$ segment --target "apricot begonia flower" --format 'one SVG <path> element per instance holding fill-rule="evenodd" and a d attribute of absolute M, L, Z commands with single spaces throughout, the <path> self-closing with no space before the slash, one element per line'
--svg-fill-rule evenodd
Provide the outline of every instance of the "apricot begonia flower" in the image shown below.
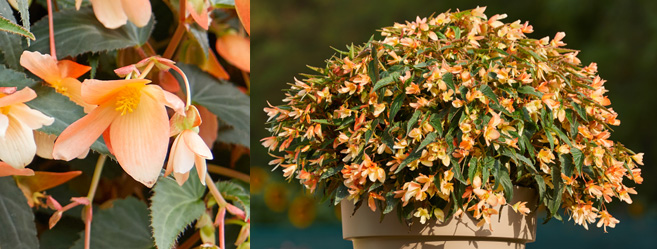
<path fill-rule="evenodd" d="M 138 27 L 143 27 L 151 20 L 151 5 L 149 0 L 90 0 L 95 14 L 98 20 L 108 29 L 116 29 L 126 24 L 128 19 Z M 79 9 L 79 1 L 81 4 L 81 0 L 76 0 L 76 8 Z"/>
<path fill-rule="evenodd" d="M 116 157 L 120 165 L 131 177 L 149 187 L 153 186 L 159 174 L 166 156 L 170 131 L 168 123 L 168 116 L 165 105 L 170 107 L 179 112 L 183 112 L 184 104 L 179 98 L 155 85 L 146 85 L 151 82 L 145 79 L 113 80 L 108 81 L 88 79 L 84 81 L 81 91 L 83 100 L 90 104 L 99 105 L 93 111 L 72 124 L 61 133 L 54 145 L 53 158 L 63 160 L 71 160 L 85 151 L 102 134 L 109 149 Z"/>
<path fill-rule="evenodd" d="M 24 103 L 33 99 L 38 95 L 30 88 L 26 87 L 16 92 L 16 87 L 0 87 L 0 159 L 15 168 L 23 168 L 31 162 L 36 153 L 36 146 L 32 131 L 38 129 L 45 125 L 51 125 L 54 121 L 54 119 L 45 115 L 39 111 L 30 108 Z"/>
<path fill-rule="evenodd" d="M 228 34 L 217 38 L 216 45 L 217 52 L 227 61 L 231 64 L 243 71 L 250 72 L 250 39 L 236 34 Z"/>
<path fill-rule="evenodd" d="M 184 117 L 177 113 L 172 117 L 170 123 L 171 135 L 177 135 L 173 143 L 166 169 L 165 175 L 169 175 L 172 171 L 178 184 L 182 186 L 184 182 L 188 179 L 189 172 L 195 163 L 201 183 L 205 186 L 205 179 L 207 168 L 206 163 L 206 159 L 213 159 L 212 153 L 202 138 L 199 136 L 197 127 L 201 124 L 201 120 L 199 112 L 194 106 L 190 106 Z"/>
<path fill-rule="evenodd" d="M 50 55 L 37 52 L 24 51 L 21 56 L 20 60 L 20 64 L 34 74 L 42 79 L 52 87 L 59 93 L 67 97 L 72 101 L 85 108 L 86 113 L 95 107 L 86 103 L 82 100 L 80 92 L 81 87 L 81 83 L 77 78 L 89 71 L 91 67 L 79 64 L 69 60 L 64 60 L 58 61 Z"/>
<path fill-rule="evenodd" d="M 9 176 L 19 175 L 26 176 L 31 176 L 35 174 L 33 170 L 28 168 L 21 168 L 19 169 L 15 168 L 4 162 L 0 162 L 0 177 Z"/>

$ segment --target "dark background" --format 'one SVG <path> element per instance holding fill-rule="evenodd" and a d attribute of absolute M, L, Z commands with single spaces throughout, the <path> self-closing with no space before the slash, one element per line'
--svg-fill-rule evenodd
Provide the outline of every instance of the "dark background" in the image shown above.
<path fill-rule="evenodd" d="M 619 114 L 621 125 L 612 132 L 612 140 L 622 143 L 636 152 L 645 152 L 643 172 L 644 184 L 637 187 L 638 195 L 632 197 L 635 203 L 618 205 L 617 199 L 608 207 L 621 222 L 607 234 L 593 225 L 588 231 L 570 221 L 551 221 L 545 225 L 539 224 L 537 242 L 528 244 L 528 248 L 552 248 L 558 246 L 568 248 L 654 248 L 657 242 L 654 230 L 657 223 L 657 190 L 654 179 L 657 175 L 653 163 L 657 148 L 654 142 L 657 132 L 654 128 L 657 84 L 657 1 L 647 0 L 621 1 L 602 0 L 486 1 L 405 1 L 383 0 L 358 1 L 352 0 L 252 0 L 252 90 L 252 174 L 253 248 L 350 248 L 350 242 L 342 241 L 339 219 L 333 208 L 306 195 L 295 179 L 289 184 L 282 179 L 280 169 L 273 172 L 266 164 L 271 159 L 258 140 L 269 135 L 263 130 L 266 116 L 262 110 L 268 101 L 274 105 L 282 104 L 283 88 L 301 73 L 312 73 L 305 65 L 324 67 L 324 61 L 335 53 L 330 47 L 344 50 L 346 44 L 364 44 L 372 35 L 380 40 L 379 28 L 448 10 L 469 9 L 487 5 L 486 16 L 505 13 L 509 16 L 501 21 L 508 23 L 517 20 L 528 21 L 534 28 L 531 38 L 553 37 L 559 30 L 566 33 L 565 41 L 568 48 L 581 50 L 579 57 L 584 65 L 597 61 L 600 76 L 607 81 L 606 86 L 613 107 Z"/>

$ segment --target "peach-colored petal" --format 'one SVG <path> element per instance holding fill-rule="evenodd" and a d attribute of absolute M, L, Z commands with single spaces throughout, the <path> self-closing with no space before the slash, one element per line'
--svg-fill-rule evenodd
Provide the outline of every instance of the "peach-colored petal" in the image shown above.
<path fill-rule="evenodd" d="M 15 168 L 4 162 L 0 162 L 0 177 L 11 176 L 30 176 L 34 175 L 34 171 L 28 168 L 21 168 L 19 169 Z"/>
<path fill-rule="evenodd" d="M 115 109 L 113 103 L 108 103 L 98 107 L 88 114 L 72 124 L 63 131 L 55 143 L 53 153 L 53 158 L 60 160 L 70 160 L 82 154 L 88 149 L 119 114 Z"/>
<path fill-rule="evenodd" d="M 173 143 L 172 144 L 168 160 L 167 165 L 165 171 L 165 176 L 167 176 L 171 174 L 173 172 L 174 168 L 174 158 L 176 154 L 177 149 L 181 139 L 181 136 L 176 136 Z"/>
<path fill-rule="evenodd" d="M 202 106 L 197 106 L 200 116 L 203 121 L 199 127 L 199 135 L 211 150 L 214 144 L 217 139 L 219 126 L 217 116 L 211 112 L 206 108 Z"/>
<path fill-rule="evenodd" d="M 13 117 L 20 121 L 31 129 L 33 130 L 38 129 L 45 125 L 47 126 L 52 124 L 55 119 L 51 117 L 45 115 L 41 112 L 30 108 L 24 104 L 15 104 L 17 105 L 12 105 L 11 110 L 8 114 L 8 116 Z"/>
<path fill-rule="evenodd" d="M 201 182 L 205 187 L 206 182 L 205 181 L 207 170 L 206 160 L 200 157 L 196 156 L 195 159 L 195 163 L 198 175 Z"/>
<path fill-rule="evenodd" d="M 189 172 L 181 173 L 174 172 L 174 177 L 177 183 L 181 186 L 186 182 L 189 176 Z"/>
<path fill-rule="evenodd" d="M 234 34 L 229 34 L 220 37 L 217 39 L 216 46 L 217 52 L 225 59 L 230 63 L 238 68 L 243 71 L 250 72 L 250 41 L 248 38 L 244 37 Z"/>
<path fill-rule="evenodd" d="M 184 139 L 185 144 L 188 148 L 190 150 L 195 154 L 205 159 L 213 159 L 212 153 L 208 147 L 205 143 L 200 137 L 197 133 L 191 130 L 185 130 L 181 135 Z"/>
<path fill-rule="evenodd" d="M 209 14 L 205 4 L 206 1 L 187 1 L 187 10 L 190 14 L 192 18 L 199 26 L 205 30 L 208 30 L 209 24 Z"/>
<path fill-rule="evenodd" d="M 152 187 L 158 177 L 166 156 L 169 137 L 169 133 L 168 116 L 166 110 L 162 104 L 144 93 L 142 93 L 139 105 L 133 112 L 117 117 L 110 127 L 110 136 L 111 144 L 115 155 L 119 163 L 126 172 L 136 180 L 142 183 L 148 187 Z"/>
<path fill-rule="evenodd" d="M 75 0 L 75 4 L 76 10 L 79 10 L 81 6 L 82 0 Z"/>
<path fill-rule="evenodd" d="M 185 105 L 181 99 L 176 95 L 164 90 L 158 86 L 154 85 L 147 85 L 143 90 L 145 93 L 157 101 L 158 103 L 163 104 L 171 108 L 178 113 L 185 113 Z"/>
<path fill-rule="evenodd" d="M 105 142 L 106 146 L 111 154 L 114 154 L 111 144 L 110 135 L 110 127 L 109 127 L 103 132 L 102 136 Z"/>
<path fill-rule="evenodd" d="M 229 75 L 219 62 L 214 53 L 211 49 L 209 49 L 208 53 L 209 57 L 205 60 L 201 66 L 201 69 L 219 79 L 222 79 L 227 80 L 231 77 Z"/>
<path fill-rule="evenodd" d="M 20 60 L 20 64 L 31 72 L 35 75 L 47 82 L 51 84 L 58 81 L 62 78 L 59 70 L 57 64 L 57 60 L 50 55 L 37 52 L 24 51 L 21 56 Z"/>
<path fill-rule="evenodd" d="M 82 83 L 81 92 L 82 98 L 84 102 L 93 105 L 99 105 L 107 101 L 118 91 L 123 87 L 133 84 L 138 85 L 140 84 L 143 85 L 150 83 L 150 80 L 142 79 L 118 80 L 103 80 L 87 79 Z"/>
<path fill-rule="evenodd" d="M 170 91 L 168 92 L 176 93 L 180 91 L 180 84 L 170 71 L 166 71 L 160 70 L 158 74 L 159 84 L 165 91 Z"/>
<path fill-rule="evenodd" d="M 65 95 L 72 101 L 78 105 L 84 108 L 84 113 L 88 113 L 96 107 L 96 105 L 89 104 L 85 102 L 82 98 L 81 93 L 82 83 L 74 78 L 64 78 L 60 83 L 60 87 L 66 89 Z"/>
<path fill-rule="evenodd" d="M 4 115 L 5 114 L 0 113 L 0 137 L 4 137 L 6 133 L 7 127 L 8 129 L 9 121 L 8 116 Z"/>
<path fill-rule="evenodd" d="M 150 21 L 151 17 L 151 5 L 149 0 L 121 0 L 123 8 L 128 19 L 138 27 L 142 27 L 146 25 Z"/>
<path fill-rule="evenodd" d="M 250 0 L 235 0 L 235 8 L 239 18 L 248 34 L 250 34 Z"/>
<path fill-rule="evenodd" d="M 37 96 L 35 92 L 30 88 L 26 87 L 22 89 L 13 93 L 14 94 L 7 95 L 3 97 L 0 97 L 0 107 L 11 105 L 18 103 L 23 103 L 29 101 L 33 99 Z"/>
<path fill-rule="evenodd" d="M 31 162 L 36 152 L 36 145 L 34 141 L 32 129 L 18 120 L 15 119 L 9 116 L 9 124 L 4 137 L 0 137 L 0 160 L 4 161 L 13 167 L 18 168 L 22 168 Z"/>
<path fill-rule="evenodd" d="M 171 155 L 170 162 L 173 166 L 173 173 L 185 173 L 190 171 L 194 164 L 195 155 L 185 144 L 184 138 L 181 134 L 177 137 L 178 143 L 176 147 L 172 147 L 172 151 Z"/>
<path fill-rule="evenodd" d="M 76 78 L 76 79 L 88 72 L 92 68 L 90 67 L 85 65 L 79 64 L 73 61 L 69 60 L 61 60 L 56 63 L 60 72 L 61 77 L 64 78 Z"/>
<path fill-rule="evenodd" d="M 56 135 L 44 133 L 45 132 L 34 131 L 34 135 L 35 141 L 37 148 L 36 155 L 37 155 L 42 158 L 49 159 L 53 159 L 52 154 L 55 140 L 57 137 Z"/>
<path fill-rule="evenodd" d="M 122 3 L 124 1 L 116 0 L 90 0 L 96 17 L 106 28 L 111 29 L 115 29 L 126 24 L 128 18 L 123 8 Z"/>

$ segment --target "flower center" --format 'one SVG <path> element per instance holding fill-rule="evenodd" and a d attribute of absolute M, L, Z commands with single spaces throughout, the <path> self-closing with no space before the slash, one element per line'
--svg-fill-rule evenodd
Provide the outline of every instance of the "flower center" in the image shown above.
<path fill-rule="evenodd" d="M 121 112 L 121 115 L 125 115 L 126 113 L 130 113 L 134 111 L 140 102 L 141 92 L 139 87 L 127 86 L 122 89 L 117 95 L 116 107 L 115 110 Z"/>

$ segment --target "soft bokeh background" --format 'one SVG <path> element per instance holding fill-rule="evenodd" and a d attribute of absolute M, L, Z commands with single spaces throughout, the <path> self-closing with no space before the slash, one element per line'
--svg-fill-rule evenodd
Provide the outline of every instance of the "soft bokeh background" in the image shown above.
<path fill-rule="evenodd" d="M 324 61 L 335 53 L 330 47 L 342 49 L 349 44 L 363 44 L 373 35 L 379 40 L 378 28 L 448 10 L 471 9 L 479 5 L 488 7 L 486 13 L 489 17 L 500 12 L 508 14 L 507 22 L 518 20 L 529 21 L 536 31 L 528 36 L 533 38 L 552 37 L 559 31 L 566 31 L 566 47 L 581 50 L 579 57 L 585 65 L 597 61 L 601 77 L 607 80 L 608 95 L 622 123 L 612 134 L 612 139 L 621 142 L 631 149 L 646 153 L 643 170 L 644 184 L 636 188 L 639 192 L 632 205 L 611 205 L 612 213 L 622 221 L 607 234 L 593 226 L 588 231 L 570 221 L 561 222 L 554 220 L 545 225 L 539 225 L 536 242 L 528 244 L 527 248 L 627 248 L 654 248 L 657 242 L 654 229 L 657 225 L 657 173 L 655 169 L 653 155 L 657 155 L 657 130 L 653 128 L 657 119 L 655 115 L 657 86 L 655 74 L 657 66 L 657 1 L 649 0 L 620 1 L 604 0 L 591 0 L 573 1 L 569 0 L 517 1 L 500 0 L 482 1 L 463 0 L 459 1 L 414 1 L 376 0 L 364 1 L 342 0 L 252 0 L 252 68 L 252 153 L 251 187 L 252 195 L 252 248 L 351 248 L 351 243 L 342 240 L 340 223 L 334 208 L 306 195 L 295 180 L 288 184 L 281 176 L 280 169 L 274 172 L 266 165 L 270 158 L 260 144 L 258 139 L 268 136 L 264 128 L 266 116 L 262 110 L 268 101 L 275 105 L 280 104 L 283 97 L 282 89 L 300 73 L 312 73 L 305 65 L 324 67 Z"/>

